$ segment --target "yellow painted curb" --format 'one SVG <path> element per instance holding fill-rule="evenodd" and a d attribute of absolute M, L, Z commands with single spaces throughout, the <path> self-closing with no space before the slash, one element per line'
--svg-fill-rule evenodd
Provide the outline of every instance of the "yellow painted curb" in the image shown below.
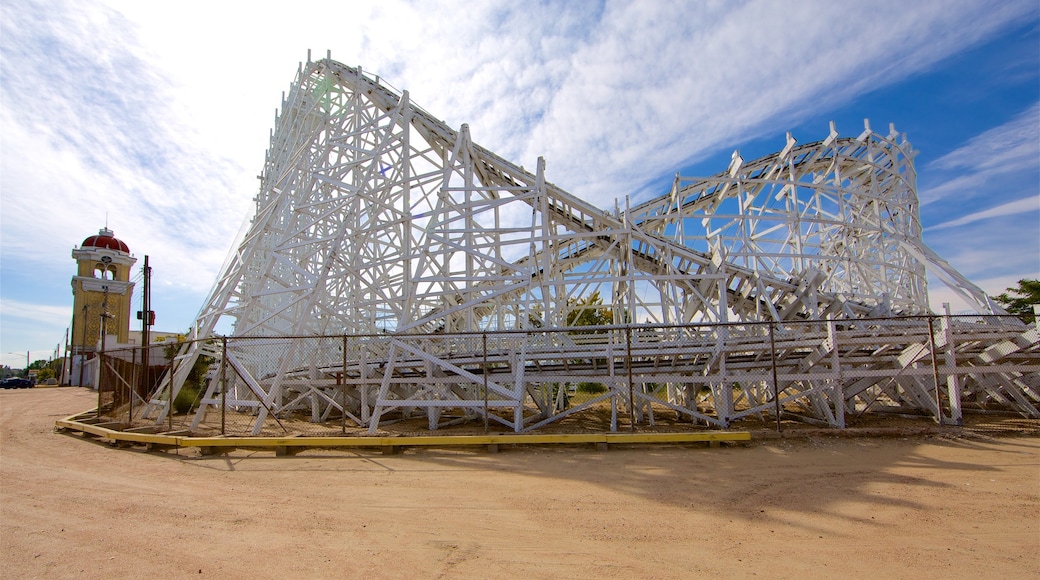
<path fill-rule="evenodd" d="M 75 419 L 84 415 L 80 414 L 56 421 L 56 429 L 78 431 L 91 434 L 115 442 L 130 442 L 175 447 L 242 447 L 255 448 L 308 447 L 321 448 L 344 447 L 465 446 L 509 444 L 572 444 L 593 443 L 616 444 L 680 443 L 735 441 L 751 441 L 751 433 L 746 431 L 721 431 L 676 433 L 551 434 L 441 435 L 411 436 L 273 437 L 201 437 L 125 432 L 80 422 Z"/>

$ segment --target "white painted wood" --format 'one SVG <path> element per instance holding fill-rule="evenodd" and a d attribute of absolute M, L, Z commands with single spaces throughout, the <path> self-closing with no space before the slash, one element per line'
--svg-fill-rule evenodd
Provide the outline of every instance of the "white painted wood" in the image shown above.
<path fill-rule="evenodd" d="M 926 269 L 930 269 L 986 315 L 1003 313 L 988 297 L 922 243 L 912 145 L 893 130 L 884 138 L 866 127 L 856 138 L 841 138 L 832 124 L 825 140 L 800 146 L 789 134 L 780 153 L 748 162 L 735 152 L 727 171 L 706 179 L 677 176 L 668 193 L 646 202 L 618 207 L 606 212 L 549 182 L 543 158 L 533 174 L 474 143 L 465 124 L 457 132 L 363 70 L 325 59 L 302 66 L 276 118 L 249 227 L 227 261 L 192 330 L 200 341 L 212 337 L 220 320 L 234 320 L 228 356 L 247 387 L 235 400 L 263 399 L 252 430 L 259 433 L 270 414 L 302 412 L 319 421 L 342 410 L 375 433 L 386 414 L 425 408 L 432 429 L 449 409 L 464 409 L 474 418 L 484 414 L 481 333 L 492 333 L 491 345 L 509 339 L 511 347 L 489 349 L 488 409 L 512 410 L 511 420 L 496 414 L 493 420 L 517 431 L 536 428 L 586 408 L 561 410 L 563 392 L 554 405 L 547 385 L 588 380 L 607 384 L 617 430 L 619 409 L 630 413 L 623 327 L 604 331 L 603 341 L 578 341 L 566 332 L 499 334 L 564 328 L 577 299 L 598 290 L 606 309 L 641 326 L 633 334 L 633 381 L 641 385 L 667 383 L 667 401 L 639 391 L 636 408 L 648 418 L 666 409 L 715 426 L 774 413 L 768 347 L 757 324 L 776 324 L 778 379 L 785 408 L 807 419 L 842 428 L 850 414 L 882 405 L 908 407 L 935 414 L 934 381 L 921 365 L 929 340 L 924 319 L 850 323 L 850 319 L 928 315 Z M 944 319 L 940 339 L 949 344 L 941 371 L 952 399 L 996 400 L 1030 415 L 1037 414 L 1037 334 L 1020 325 L 983 318 L 977 324 Z M 145 414 L 163 418 L 168 391 L 175 395 L 204 342 L 187 346 Z M 708 384 L 715 417 L 699 411 L 697 392 Z M 722 325 L 682 332 L 659 325 L 708 323 Z M 209 392 L 199 416 L 217 400 Z"/>

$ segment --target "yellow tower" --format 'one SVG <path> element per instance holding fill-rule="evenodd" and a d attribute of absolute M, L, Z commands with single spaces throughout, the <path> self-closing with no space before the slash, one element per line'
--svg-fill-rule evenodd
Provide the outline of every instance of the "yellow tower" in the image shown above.
<path fill-rule="evenodd" d="M 136 261 L 125 243 L 114 237 L 113 232 L 106 227 L 101 229 L 98 234 L 86 238 L 80 246 L 72 251 L 72 256 L 77 262 L 78 273 L 72 280 L 74 303 L 72 335 L 70 341 L 73 347 L 73 366 L 69 378 L 70 384 L 85 386 L 93 384 L 94 372 L 84 372 L 84 363 L 95 357 L 101 345 L 103 329 L 106 349 L 128 344 L 131 301 L 134 285 L 130 280 L 131 269 Z"/>

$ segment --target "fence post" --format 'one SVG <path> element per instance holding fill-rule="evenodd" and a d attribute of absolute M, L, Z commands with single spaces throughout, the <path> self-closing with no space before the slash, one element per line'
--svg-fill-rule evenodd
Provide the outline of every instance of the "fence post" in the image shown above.
<path fill-rule="evenodd" d="M 629 394 L 630 428 L 633 433 L 636 431 L 635 421 L 634 390 L 632 365 L 631 342 L 631 326 L 626 326 L 626 364 L 628 387 Z"/>
<path fill-rule="evenodd" d="M 221 365 L 220 371 L 221 381 L 221 435 L 226 435 L 226 399 L 227 387 L 226 376 L 227 354 L 227 337 L 222 335 L 221 340 L 222 344 Z"/>
<path fill-rule="evenodd" d="M 151 390 L 152 384 L 150 378 L 150 344 L 143 344 L 142 349 L 142 373 L 141 380 L 135 386 L 136 392 L 143 400 L 148 397 Z"/>
<path fill-rule="evenodd" d="M 961 403 L 960 378 L 956 371 L 957 363 L 955 339 L 951 325 L 950 304 L 944 302 L 943 306 L 945 313 L 941 329 L 943 333 L 945 344 L 944 364 L 948 370 L 947 381 L 947 396 L 950 409 L 950 417 L 952 424 L 960 426 L 963 422 Z"/>
<path fill-rule="evenodd" d="M 936 348 L 934 332 L 934 316 L 930 315 L 927 317 L 928 325 L 929 342 L 931 363 L 933 374 L 934 388 L 936 407 L 936 420 L 940 425 L 944 424 L 944 418 L 941 405 L 941 399 L 936 352 Z"/>
<path fill-rule="evenodd" d="M 342 421 L 341 430 L 342 434 L 346 435 L 346 430 L 347 414 L 346 409 L 347 397 L 346 393 L 347 385 L 347 358 L 348 338 L 346 334 L 342 334 L 342 353 L 341 368 L 342 378 L 340 382 L 340 387 L 342 399 L 341 408 Z M 363 379 L 364 369 L 359 364 L 359 378 Z"/>
<path fill-rule="evenodd" d="M 96 415 L 98 420 L 101 420 L 102 406 L 102 388 L 104 369 L 104 340 L 102 340 L 102 347 L 97 358 L 98 358 L 98 370 L 96 374 L 97 378 L 96 382 L 96 386 L 98 394 Z"/>
<path fill-rule="evenodd" d="M 779 399 L 779 391 L 778 376 L 776 362 L 776 352 L 774 330 L 774 322 L 768 322 L 768 330 L 770 345 L 770 352 L 773 388 L 774 392 L 774 401 L 776 421 L 776 426 L 778 433 L 782 432 L 781 411 L 781 407 Z"/>
<path fill-rule="evenodd" d="M 133 397 L 134 394 L 132 385 L 137 384 L 136 375 L 137 370 L 136 357 L 137 349 L 131 349 L 132 360 L 131 367 L 133 374 L 130 381 L 127 382 L 126 386 L 128 397 L 128 417 L 127 426 L 128 428 L 132 427 Z"/>
<path fill-rule="evenodd" d="M 488 363 L 487 340 L 487 333 L 485 330 L 482 334 L 483 368 L 483 392 L 484 414 L 484 431 L 486 435 L 489 430 L 489 422 L 488 415 L 489 411 L 488 380 Z"/>
<path fill-rule="evenodd" d="M 841 365 L 840 348 L 838 344 L 838 335 L 836 326 L 833 318 L 828 316 L 828 333 L 831 349 L 831 371 L 837 375 L 836 384 L 832 389 L 832 401 L 836 390 L 837 398 L 835 402 L 835 417 L 841 430 L 846 428 L 845 413 L 845 395 L 844 380 L 842 374 Z"/>
<path fill-rule="evenodd" d="M 168 392 L 168 407 L 167 411 L 168 423 L 168 431 L 173 431 L 172 426 L 173 422 L 174 404 L 174 387 L 176 378 L 177 362 L 176 353 L 171 359 L 170 381 Z"/>

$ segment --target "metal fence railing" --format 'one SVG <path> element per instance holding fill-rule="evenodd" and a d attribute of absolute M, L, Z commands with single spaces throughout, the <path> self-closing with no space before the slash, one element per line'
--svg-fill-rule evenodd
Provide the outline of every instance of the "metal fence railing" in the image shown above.
<path fill-rule="evenodd" d="M 667 431 L 758 425 L 781 427 L 787 422 L 842 428 L 885 417 L 916 417 L 944 424 L 961 424 L 965 413 L 1003 412 L 1040 420 L 1040 349 L 1036 327 L 1009 317 L 920 316 L 895 318 L 696 325 L 636 325 L 446 334 L 395 334 L 277 337 L 215 337 L 199 343 L 181 343 L 177 352 L 165 345 L 104 353 L 98 416 L 134 428 L 230 435 L 320 435 L 447 432 L 564 432 Z M 182 376 L 181 384 L 159 378 Z"/>

